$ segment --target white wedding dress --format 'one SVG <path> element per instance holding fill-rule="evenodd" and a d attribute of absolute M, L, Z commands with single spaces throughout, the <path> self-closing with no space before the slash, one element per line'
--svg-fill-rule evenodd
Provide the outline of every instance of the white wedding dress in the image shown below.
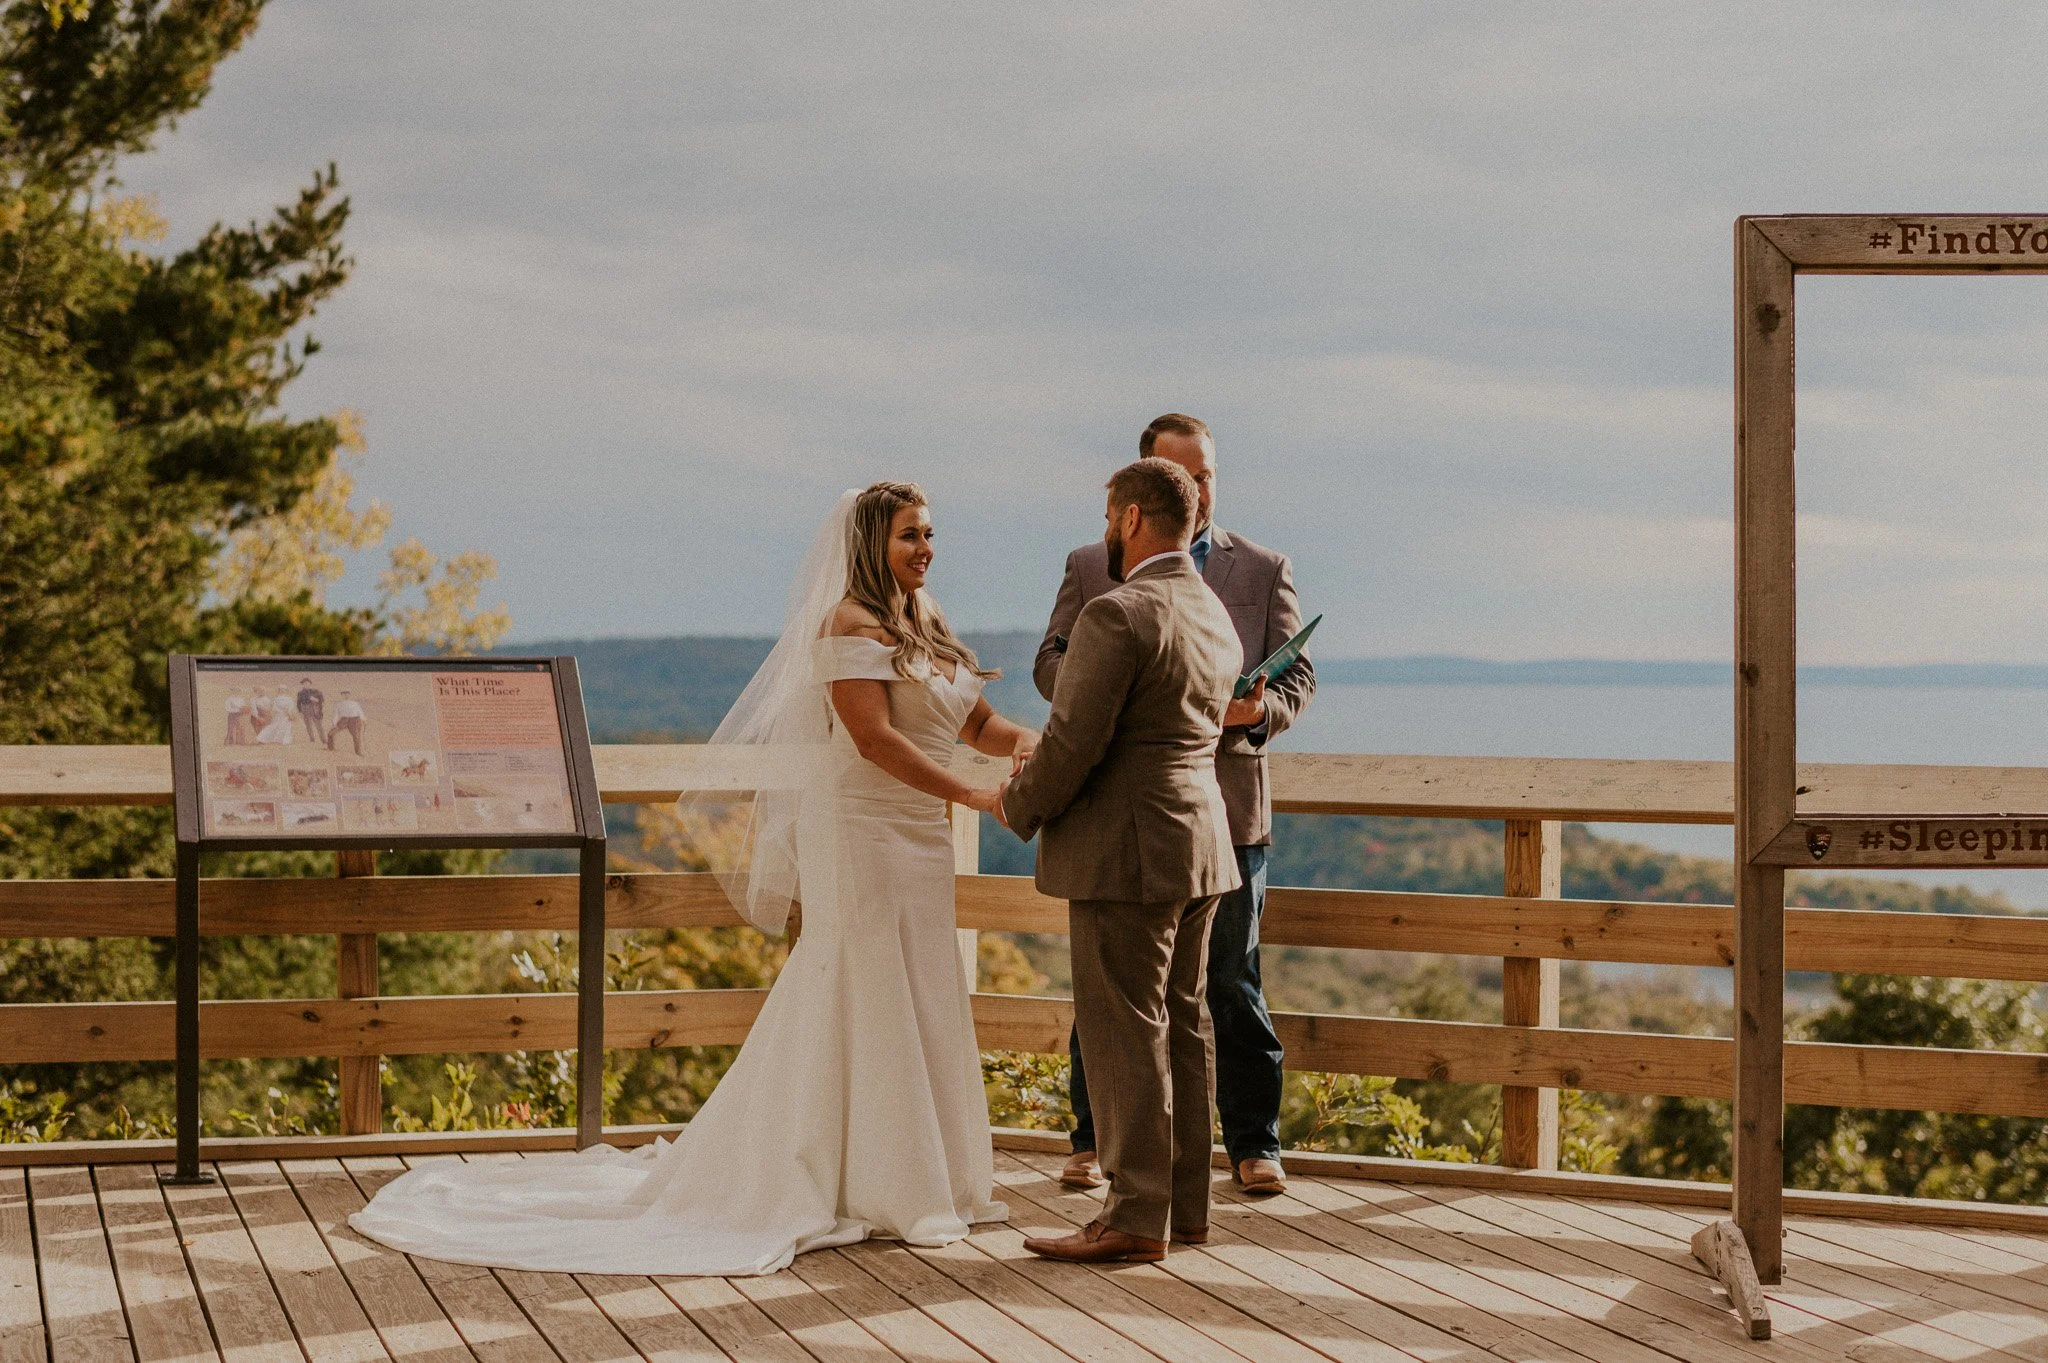
<path fill-rule="evenodd" d="M 878 1236 L 929 1246 L 960 1239 L 974 1223 L 1005 1219 L 1008 1209 L 994 1201 L 991 1142 L 969 996 L 955 933 L 953 851 L 944 802 L 906 786 L 860 756 L 835 723 L 818 751 L 831 799 L 806 798 L 792 828 L 801 878 L 803 931 L 732 1068 L 676 1140 L 628 1152 L 606 1147 L 515 1161 L 423 1164 L 386 1186 L 349 1223 L 362 1233 L 413 1255 L 500 1267 L 607 1274 L 752 1275 L 776 1272 L 800 1253 Z M 804 636 L 814 705 L 831 679 L 872 678 L 887 682 L 893 724 L 928 755 L 944 763 L 980 693 L 982 681 L 964 666 L 953 680 L 933 671 L 911 681 L 895 675 L 888 646 L 858 637 L 817 639 Z"/>

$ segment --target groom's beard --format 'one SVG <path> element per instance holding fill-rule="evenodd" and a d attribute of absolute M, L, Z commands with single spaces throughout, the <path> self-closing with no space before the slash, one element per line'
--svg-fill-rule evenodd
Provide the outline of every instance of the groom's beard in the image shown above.
<path fill-rule="evenodd" d="M 1105 539 L 1107 550 L 1107 566 L 1108 574 L 1113 582 L 1120 583 L 1124 582 L 1124 543 L 1120 533 L 1113 531 Z"/>

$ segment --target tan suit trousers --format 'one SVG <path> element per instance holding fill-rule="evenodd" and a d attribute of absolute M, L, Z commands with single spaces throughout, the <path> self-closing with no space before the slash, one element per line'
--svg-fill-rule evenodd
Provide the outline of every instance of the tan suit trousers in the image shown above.
<path fill-rule="evenodd" d="M 1100 1163 L 1109 1183 L 1103 1223 L 1128 1234 L 1164 1241 L 1170 1229 L 1191 1230 L 1209 1225 L 1214 1047 L 1213 1034 L 1205 1003 L 1207 943 L 1217 896 L 1163 903 L 1080 900 L 1070 902 L 1071 957 L 1076 1023 L 1093 1108 Z"/>

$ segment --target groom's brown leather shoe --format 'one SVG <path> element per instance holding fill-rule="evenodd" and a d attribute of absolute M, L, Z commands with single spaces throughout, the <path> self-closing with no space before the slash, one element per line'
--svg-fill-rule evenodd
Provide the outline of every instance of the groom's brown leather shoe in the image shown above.
<path fill-rule="evenodd" d="M 1092 1221 L 1078 1232 L 1058 1239 L 1028 1238 L 1024 1243 L 1027 1250 L 1046 1258 L 1077 1263 L 1141 1262 L 1159 1262 L 1167 1256 L 1167 1241 L 1134 1236 L 1110 1227 L 1099 1221 Z"/>
<path fill-rule="evenodd" d="M 1239 1161 L 1233 1170 L 1235 1180 L 1248 1195 L 1267 1196 L 1283 1193 L 1286 1188 L 1286 1179 L 1283 1167 L 1277 1160 L 1261 1157 Z"/>
<path fill-rule="evenodd" d="M 1097 1165 L 1097 1154 L 1094 1150 L 1075 1151 L 1064 1166 L 1057 1180 L 1065 1187 L 1081 1190 L 1086 1190 L 1101 1187 L 1104 1182 Z"/>
<path fill-rule="evenodd" d="M 1175 1229 L 1170 1232 L 1171 1243 L 1189 1245 L 1205 1245 L 1209 1239 L 1209 1229 L 1205 1226 L 1187 1229 Z"/>

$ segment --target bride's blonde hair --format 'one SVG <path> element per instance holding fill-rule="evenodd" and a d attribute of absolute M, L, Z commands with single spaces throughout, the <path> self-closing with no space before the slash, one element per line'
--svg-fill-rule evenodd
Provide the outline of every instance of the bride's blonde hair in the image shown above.
<path fill-rule="evenodd" d="M 953 633 L 935 599 L 923 588 L 906 595 L 889 568 L 888 555 L 894 517 L 904 508 L 930 505 L 922 489 L 914 483 L 883 481 L 866 488 L 855 501 L 848 541 L 846 600 L 871 611 L 895 643 L 894 667 L 898 674 L 909 679 L 920 662 L 949 661 L 989 680 L 1001 676 L 1000 672 L 981 668 L 974 652 Z"/>

